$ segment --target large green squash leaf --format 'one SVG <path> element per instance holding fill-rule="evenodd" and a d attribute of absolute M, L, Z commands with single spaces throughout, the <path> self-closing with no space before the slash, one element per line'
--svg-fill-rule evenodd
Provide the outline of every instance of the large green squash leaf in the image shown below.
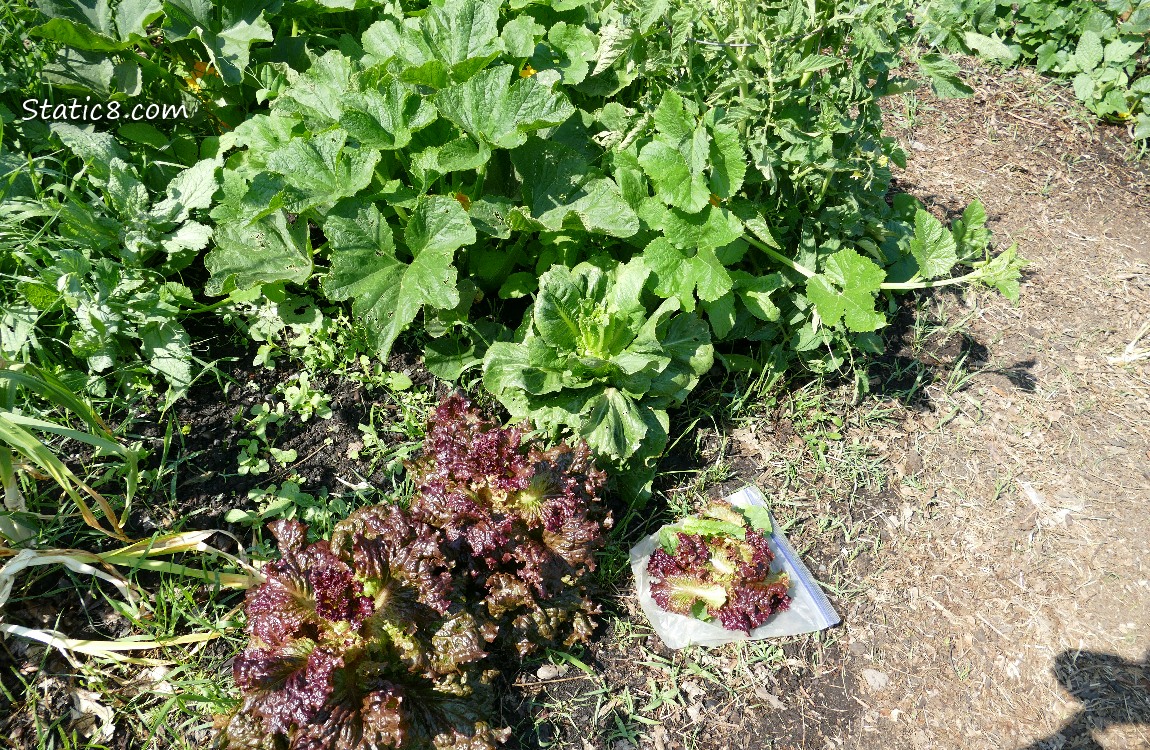
<path fill-rule="evenodd" d="M 295 138 L 271 153 L 267 159 L 267 166 L 284 177 L 287 192 L 297 200 L 295 211 L 301 212 L 308 207 L 333 203 L 342 198 L 354 195 L 368 186 L 372 179 L 374 169 L 380 158 L 380 152 L 372 149 L 345 147 L 347 132 L 337 129 L 305 138 Z"/>
<path fill-rule="evenodd" d="M 956 242 L 952 233 L 945 228 L 939 220 L 924 209 L 919 208 L 915 215 L 915 235 L 910 241 L 910 249 L 919 267 L 919 272 L 924 279 L 934 279 L 950 272 L 958 260 Z"/>
<path fill-rule="evenodd" d="M 701 247 L 694 251 L 679 249 L 663 237 L 658 237 L 648 245 L 643 254 L 644 262 L 651 268 L 656 280 L 654 292 L 663 298 L 676 297 L 685 311 L 694 310 L 696 293 L 701 301 L 714 302 L 733 289 L 730 274 L 711 248 Z"/>
<path fill-rule="evenodd" d="M 324 292 L 334 300 L 353 300 L 353 313 L 372 331 L 380 357 L 386 357 L 400 333 L 407 328 L 425 305 L 440 309 L 449 309 L 458 305 L 457 274 L 453 261 L 455 250 L 476 241 L 475 230 L 459 203 L 450 198 L 436 196 L 421 198 L 408 221 L 404 237 L 413 260 L 406 264 L 397 255 L 392 232 L 377 208 L 372 204 L 360 201 L 349 201 L 334 208 L 323 225 L 329 240 L 331 269 L 323 281 Z"/>
<path fill-rule="evenodd" d="M 345 96 L 359 89 L 357 65 L 339 50 L 332 50 L 317 59 L 306 72 L 301 75 L 276 98 L 273 109 L 279 114 L 293 114 L 305 121 L 316 131 L 340 120 Z"/>
<path fill-rule="evenodd" d="M 857 332 L 871 332 L 885 325 L 885 317 L 875 310 L 874 296 L 885 278 L 884 270 L 869 259 L 850 249 L 843 249 L 828 258 L 824 272 L 808 279 L 806 288 L 807 294 L 825 325 L 832 326 L 842 320 L 849 330 Z"/>
<path fill-rule="evenodd" d="M 226 294 L 235 289 L 245 289 L 260 283 L 287 281 L 304 284 L 312 273 L 312 257 L 306 222 L 300 221 L 289 225 L 284 210 L 278 210 L 249 223 L 239 220 L 217 222 L 215 230 L 215 248 L 205 257 L 205 265 L 211 276 L 205 286 L 206 293 L 210 295 Z"/>
<path fill-rule="evenodd" d="M 406 66 L 402 76 L 407 82 L 441 88 L 453 81 L 463 81 L 483 68 L 505 50 L 498 32 L 499 0 L 448 0 L 441 4 L 432 4 L 420 18 L 408 18 L 401 25 L 389 20 L 377 22 L 362 36 L 363 47 L 367 55 L 366 64 L 382 63 L 391 60 L 398 60 Z"/>
<path fill-rule="evenodd" d="M 211 61 L 225 82 L 232 85 L 239 84 L 249 63 L 251 45 L 260 41 L 273 41 L 272 29 L 264 17 L 264 11 L 280 4 L 275 0 L 229 0 L 219 3 L 208 0 L 166 0 L 163 4 L 167 34 L 170 40 L 196 38 L 203 44 Z"/>
<path fill-rule="evenodd" d="M 522 192 L 529 215 L 521 209 L 513 209 L 513 215 L 521 221 L 524 227 L 558 231 L 574 220 L 587 231 L 622 237 L 634 235 L 639 229 L 638 217 L 623 198 L 616 183 L 596 169 L 579 153 L 553 141 L 533 138 L 511 153 L 512 162 L 523 181 Z"/>
<path fill-rule="evenodd" d="M 513 66 L 505 65 L 482 71 L 460 84 L 441 90 L 434 98 L 435 104 L 441 114 L 469 134 L 499 148 L 512 149 L 524 144 L 531 132 L 561 124 L 574 113 L 575 109 L 563 95 L 555 92 L 536 77 L 520 78 L 512 83 L 515 70 Z"/>
<path fill-rule="evenodd" d="M 389 150 L 401 149 L 408 145 L 414 132 L 431 124 L 436 118 L 435 108 L 411 87 L 395 79 L 390 79 L 378 87 L 346 96 L 343 103 L 340 124 L 366 148 Z"/>
<path fill-rule="evenodd" d="M 121 0 L 112 11 L 110 0 L 37 0 L 35 7 L 50 18 L 47 22 L 29 30 L 30 35 L 52 40 L 82 50 L 102 52 L 116 52 L 132 46 L 147 36 L 147 27 L 164 13 L 160 0 Z"/>

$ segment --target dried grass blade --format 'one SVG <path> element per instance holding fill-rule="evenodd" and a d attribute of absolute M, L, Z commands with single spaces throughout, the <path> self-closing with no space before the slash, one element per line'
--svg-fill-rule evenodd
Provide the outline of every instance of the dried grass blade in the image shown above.
<path fill-rule="evenodd" d="M 171 660 L 125 658 L 119 654 L 123 651 L 153 650 L 208 641 L 220 637 L 220 632 L 199 633 L 159 640 L 138 640 L 100 641 L 70 638 L 57 631 L 34 629 L 8 623 L 0 623 L 0 632 L 37 641 L 58 649 L 74 664 L 78 666 L 73 654 L 79 653 L 120 662 L 160 665 L 175 663 Z"/>

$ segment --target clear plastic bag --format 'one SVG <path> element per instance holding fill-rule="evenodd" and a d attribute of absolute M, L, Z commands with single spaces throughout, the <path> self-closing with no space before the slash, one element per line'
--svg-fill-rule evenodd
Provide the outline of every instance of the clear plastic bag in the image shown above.
<path fill-rule="evenodd" d="M 717 646 L 736 641 L 755 640 L 813 632 L 837 625 L 842 621 L 809 571 L 779 529 L 772 516 L 772 531 L 768 543 L 775 556 L 772 571 L 785 570 L 789 578 L 791 603 L 787 610 L 773 614 L 765 623 L 748 634 L 661 609 L 651 597 L 647 569 L 649 557 L 656 548 L 658 535 L 654 534 L 642 540 L 631 550 L 630 559 L 641 607 L 666 647 L 677 650 L 689 645 Z M 736 506 L 756 505 L 766 507 L 766 501 L 761 491 L 756 486 L 748 486 L 728 496 L 726 500 Z"/>

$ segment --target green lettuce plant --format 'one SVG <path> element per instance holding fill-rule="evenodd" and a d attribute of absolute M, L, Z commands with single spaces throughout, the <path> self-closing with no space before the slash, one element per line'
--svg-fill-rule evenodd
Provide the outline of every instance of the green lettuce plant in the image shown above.
<path fill-rule="evenodd" d="M 540 276 L 538 295 L 525 323 L 522 336 L 513 341 L 492 344 L 484 360 L 484 384 L 516 418 L 527 419 L 553 433 L 565 426 L 601 454 L 620 462 L 630 460 L 640 486 L 648 480 L 653 469 L 649 460 L 661 453 L 668 440 L 668 408 L 679 405 L 714 361 L 709 328 L 696 314 L 681 312 L 677 298 L 664 299 L 652 312 L 644 302 L 644 288 L 651 271 L 641 260 L 626 264 L 584 262 L 571 269 L 558 265 Z"/>

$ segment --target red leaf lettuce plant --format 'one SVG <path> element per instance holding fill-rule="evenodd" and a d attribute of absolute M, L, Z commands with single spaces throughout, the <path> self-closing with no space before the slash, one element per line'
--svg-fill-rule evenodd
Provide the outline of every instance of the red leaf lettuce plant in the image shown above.
<path fill-rule="evenodd" d="M 417 490 L 408 510 L 389 503 L 361 509 L 337 525 L 330 540 L 306 544 L 306 526 L 289 520 L 271 525 L 282 557 L 265 567 L 266 581 L 249 593 L 246 605 L 251 643 L 234 661 L 234 676 L 244 698 L 221 732 L 221 746 L 228 749 L 454 748 L 488 750 L 506 739 L 509 730 L 492 728 L 484 720 L 492 711 L 493 654 L 512 650 L 522 656 L 546 645 L 571 644 L 588 639 L 597 608 L 585 594 L 586 577 L 595 567 L 594 553 L 610 520 L 598 501 L 604 479 L 585 445 L 539 448 L 518 429 L 504 429 L 479 415 L 465 398 L 454 394 L 441 404 L 431 421 L 422 457 L 408 466 Z"/>

